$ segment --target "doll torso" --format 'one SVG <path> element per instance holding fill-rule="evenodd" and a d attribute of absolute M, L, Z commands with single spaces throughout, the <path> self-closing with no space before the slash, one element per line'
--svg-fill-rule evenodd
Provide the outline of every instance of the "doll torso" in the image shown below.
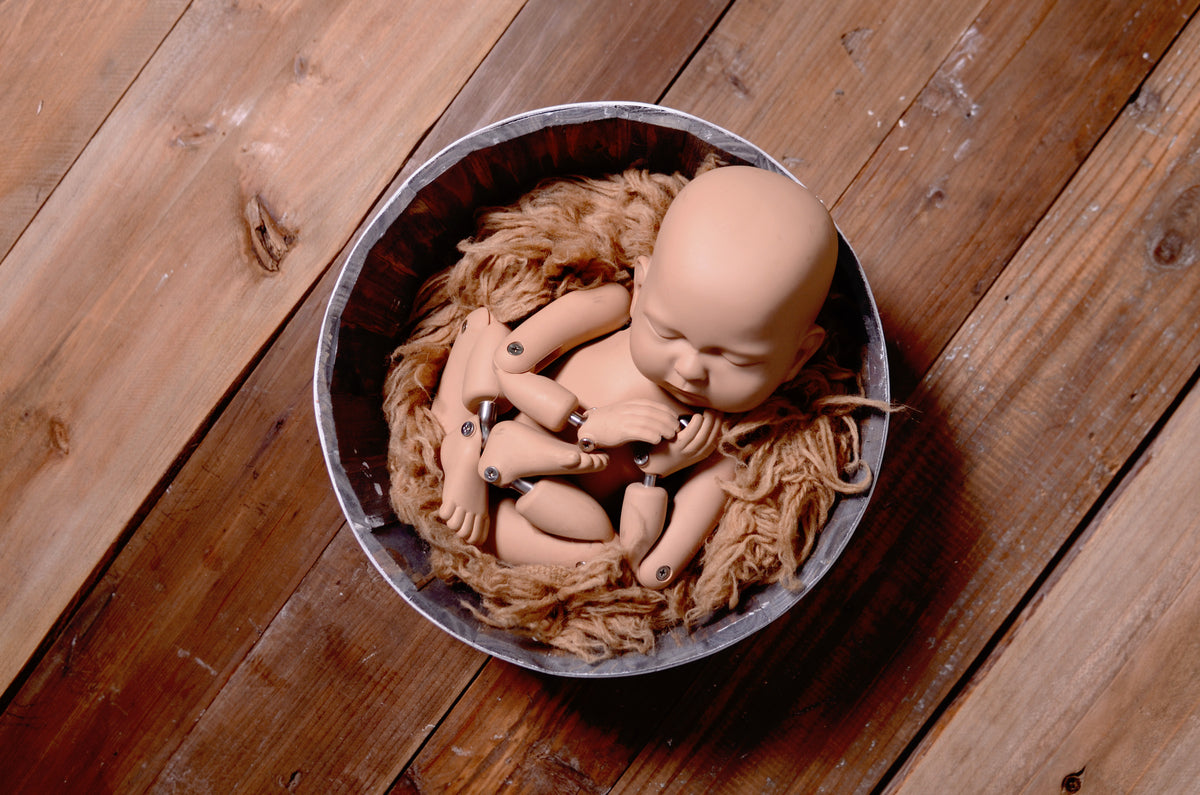
<path fill-rule="evenodd" d="M 628 330 L 621 330 L 573 350 L 542 373 L 577 395 L 581 408 L 612 405 L 625 401 L 639 399 L 655 401 L 676 411 L 681 417 L 690 416 L 694 410 L 679 401 L 640 373 L 630 355 Z M 610 464 L 601 472 L 578 476 L 582 487 L 602 500 L 633 482 L 641 481 L 643 474 L 633 463 L 633 445 L 610 450 Z M 561 436 L 574 444 L 576 436 L 573 428 L 567 428 Z"/>

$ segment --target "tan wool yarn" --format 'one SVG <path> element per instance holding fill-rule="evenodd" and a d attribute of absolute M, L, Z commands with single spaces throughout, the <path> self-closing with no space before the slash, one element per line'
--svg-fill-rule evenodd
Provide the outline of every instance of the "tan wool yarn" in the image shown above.
<path fill-rule="evenodd" d="M 693 627 L 737 606 L 744 590 L 778 582 L 796 588 L 796 575 L 840 495 L 864 492 L 872 479 L 859 459 L 858 412 L 887 408 L 863 397 L 854 372 L 838 362 L 837 296 L 828 300 L 822 322 L 831 332 L 826 343 L 798 375 L 759 406 L 743 414 L 726 418 L 719 453 L 736 461 L 735 477 L 724 486 L 729 498 L 722 520 L 684 576 L 662 592 L 641 587 L 615 541 L 601 557 L 576 567 L 507 565 L 460 539 L 435 516 L 441 500 L 442 473 L 438 453 L 443 431 L 429 409 L 448 355 L 464 317 L 481 306 L 510 327 L 567 292 L 611 282 L 629 284 L 635 258 L 651 254 L 660 220 L 688 178 L 633 169 L 604 179 L 567 178 L 544 182 L 512 206 L 481 212 L 475 236 L 459 243 L 460 261 L 429 279 L 418 294 L 409 338 L 394 351 L 385 387 L 384 408 L 390 430 L 388 460 L 393 508 L 430 546 L 430 562 L 437 577 L 467 585 L 481 597 L 475 613 L 483 621 L 593 661 L 625 652 L 650 652 L 660 632 L 678 625 Z"/>

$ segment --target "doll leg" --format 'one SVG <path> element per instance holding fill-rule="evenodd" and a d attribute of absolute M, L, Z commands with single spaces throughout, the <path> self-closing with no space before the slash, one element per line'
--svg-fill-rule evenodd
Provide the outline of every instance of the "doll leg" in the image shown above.
<path fill-rule="evenodd" d="M 479 478 L 476 472 L 480 453 L 480 433 L 477 429 L 465 437 L 459 429 L 447 432 L 440 449 L 440 456 L 444 474 L 442 501 L 437 513 L 450 529 L 470 544 L 479 545 L 487 538 L 489 519 L 487 500 L 487 484 Z M 468 423 L 478 424 L 477 420 L 466 419 L 460 429 Z"/>
<path fill-rule="evenodd" d="M 463 401 L 464 384 L 472 352 L 485 342 L 493 324 L 486 309 L 477 309 L 469 315 L 452 347 L 431 408 L 444 432 L 439 454 L 444 476 L 441 505 L 437 513 L 448 527 L 469 543 L 479 545 L 487 536 L 489 520 L 487 497 L 487 484 L 480 479 L 476 471 L 481 449 L 481 433 L 478 416 L 466 407 Z"/>
<path fill-rule="evenodd" d="M 554 478 L 544 478 L 532 483 L 523 480 L 518 482 L 523 495 L 516 500 L 515 509 L 535 527 L 546 534 L 577 541 L 610 541 L 614 536 L 614 530 L 607 514 L 599 503 L 589 494 L 573 484 Z"/>
<path fill-rule="evenodd" d="M 588 542 L 564 539 L 546 533 L 536 527 L 518 511 L 516 501 L 505 497 L 496 504 L 494 527 L 492 535 L 496 555 L 500 560 L 513 564 L 541 564 L 573 566 L 596 557 L 604 548 L 605 544 L 595 541 Z"/>
<path fill-rule="evenodd" d="M 479 461 L 478 475 L 486 481 L 501 486 L 506 486 L 516 479 L 542 475 L 575 474 L 599 471 L 607 467 L 608 455 L 601 452 L 585 453 L 577 446 L 557 438 L 539 428 L 516 421 L 505 421 L 494 426 Z"/>
<path fill-rule="evenodd" d="M 620 515 L 619 530 L 621 544 L 633 566 L 638 566 L 662 533 L 668 510 L 668 492 L 662 487 L 648 482 L 629 484 L 625 491 Z"/>

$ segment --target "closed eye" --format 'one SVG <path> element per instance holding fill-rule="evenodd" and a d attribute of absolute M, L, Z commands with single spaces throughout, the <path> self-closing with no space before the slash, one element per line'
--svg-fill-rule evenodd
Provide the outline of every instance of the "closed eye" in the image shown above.
<path fill-rule="evenodd" d="M 656 335 L 665 340 L 673 340 L 681 338 L 681 334 L 674 330 L 657 324 L 647 318 L 647 323 L 649 327 Z"/>
<path fill-rule="evenodd" d="M 736 367 L 747 368 L 759 366 L 765 362 L 761 359 L 734 354 L 728 352 L 721 354 L 725 360 Z"/>

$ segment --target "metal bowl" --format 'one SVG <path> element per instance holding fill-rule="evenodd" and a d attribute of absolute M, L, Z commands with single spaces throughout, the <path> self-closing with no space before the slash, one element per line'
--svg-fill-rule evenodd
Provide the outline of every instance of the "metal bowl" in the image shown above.
<path fill-rule="evenodd" d="M 713 151 L 730 164 L 746 164 L 788 174 L 782 166 L 755 145 L 702 119 L 660 106 L 621 102 L 599 102 L 558 106 L 526 113 L 483 128 L 447 147 L 412 174 L 358 230 L 325 313 L 317 353 L 314 390 L 321 445 L 338 500 L 366 555 L 403 599 L 436 625 L 477 649 L 531 670 L 572 677 L 615 677 L 662 670 L 704 657 L 754 634 L 796 604 L 834 564 L 863 515 L 871 492 L 840 500 L 799 575 L 804 588 L 792 591 L 777 585 L 754 590 L 738 609 L 688 633 L 680 628 L 662 638 L 652 654 L 627 654 L 592 664 L 479 622 L 462 605 L 474 595 L 461 586 L 449 586 L 431 575 L 426 548 L 412 528 L 399 522 L 388 503 L 389 478 L 386 466 L 388 431 L 382 412 L 382 389 L 389 353 L 398 344 L 418 287 L 428 276 L 457 260 L 456 243 L 471 233 L 476 208 L 510 203 L 547 177 L 573 175 L 604 176 L 635 164 L 661 172 L 690 174 Z M 857 307 L 859 328 L 851 318 L 862 344 L 861 374 L 868 398 L 889 400 L 886 352 L 878 311 L 856 256 L 842 237 L 834 286 Z M 861 428 L 862 459 L 878 473 L 887 432 L 886 415 L 865 418 Z"/>

